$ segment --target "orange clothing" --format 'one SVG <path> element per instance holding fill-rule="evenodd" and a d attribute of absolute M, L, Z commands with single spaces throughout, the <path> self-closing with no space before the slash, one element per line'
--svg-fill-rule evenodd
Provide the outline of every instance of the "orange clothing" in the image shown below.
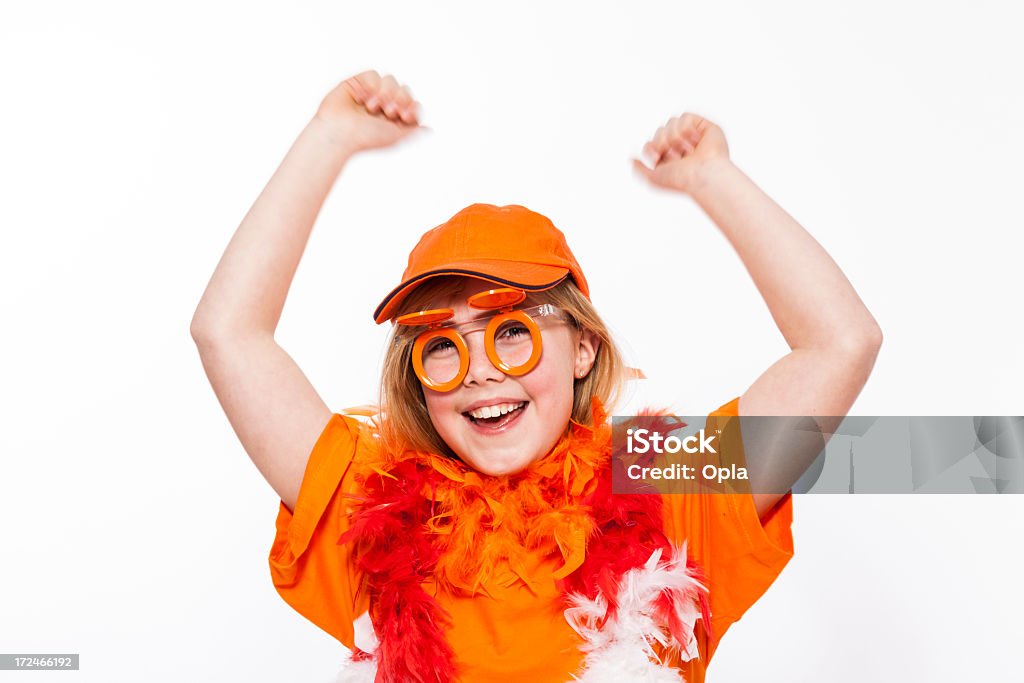
<path fill-rule="evenodd" d="M 354 646 L 353 620 L 368 609 L 366 592 L 359 590 L 361 579 L 350 558 L 349 548 L 335 542 L 348 527 L 348 503 L 341 495 L 358 493 L 355 474 L 369 472 L 368 447 L 361 445 L 361 424 L 354 418 L 335 413 L 326 425 L 309 458 L 294 513 L 281 501 L 269 561 L 275 589 L 294 609 L 350 648 Z M 705 493 L 663 496 L 665 533 L 675 544 L 687 543 L 688 554 L 703 568 L 710 594 L 712 640 L 699 620 L 696 630 L 700 658 L 679 664 L 687 683 L 703 683 L 707 666 L 722 636 L 769 587 L 792 555 L 792 494 L 788 494 L 760 521 L 751 495 Z M 533 591 L 521 583 L 492 591 L 492 596 L 451 595 L 429 581 L 424 587 L 452 617 L 448 638 L 464 681 L 526 681 L 564 683 L 579 669 L 583 656 L 578 648 L 582 641 L 563 616 L 561 595 L 551 574 L 561 565 L 561 558 L 532 557 L 532 566 L 526 567 L 534 581 Z M 732 400 L 710 415 L 738 415 L 738 399 Z"/>

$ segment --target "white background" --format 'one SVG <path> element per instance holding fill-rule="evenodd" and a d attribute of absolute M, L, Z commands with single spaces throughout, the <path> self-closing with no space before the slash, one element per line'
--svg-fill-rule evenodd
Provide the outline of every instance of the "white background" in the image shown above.
<path fill-rule="evenodd" d="M 839 263 L 883 328 L 885 341 L 874 375 L 851 412 L 863 415 L 1022 414 L 1020 161 L 1024 153 L 1021 24 L 1011 2 L 455 3 L 52 3 L 0 14 L 0 298 L 3 308 L 0 453 L 0 653 L 81 653 L 82 671 L 31 674 L 33 681 L 330 681 L 342 649 L 277 597 L 266 564 L 279 500 L 246 457 L 206 381 L 187 327 L 196 304 L 233 231 L 325 93 L 344 77 L 372 67 L 411 85 L 434 132 L 350 162 L 323 208 L 276 335 L 335 410 L 373 400 L 385 329 L 373 325 L 370 312 L 398 279 L 415 238 L 471 202 L 521 203 L 545 214 L 565 231 L 592 284 L 592 296 L 657 395 L 671 397 L 680 413 L 702 413 L 738 395 L 788 348 L 729 244 L 689 198 L 646 188 L 627 161 L 669 116 L 694 110 L 724 127 L 735 162 L 809 230 Z M 801 496 L 795 503 L 796 556 L 768 593 L 727 635 L 710 670 L 709 681 L 1018 681 L 1024 496 L 901 496 Z M 0 671 L 0 680 L 31 676 Z"/>

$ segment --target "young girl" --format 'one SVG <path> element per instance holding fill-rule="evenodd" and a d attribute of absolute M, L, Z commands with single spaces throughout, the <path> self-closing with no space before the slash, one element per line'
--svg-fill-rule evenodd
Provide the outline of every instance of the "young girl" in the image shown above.
<path fill-rule="evenodd" d="M 341 680 L 416 681 L 701 681 L 722 636 L 766 590 L 792 555 L 792 502 L 789 490 L 810 463 L 806 457 L 787 457 L 750 448 L 745 455 L 754 494 L 612 495 L 608 417 L 629 373 L 592 303 L 585 275 L 559 230 L 545 217 L 523 207 L 473 204 L 421 237 L 400 282 L 373 311 L 376 323 L 393 322 L 381 383 L 380 411 L 365 421 L 354 411 L 332 412 L 273 336 L 284 302 L 320 205 L 352 154 L 393 144 L 419 128 L 419 108 L 408 89 L 372 71 L 350 78 L 329 93 L 235 233 L 204 294 L 190 327 L 208 377 L 233 427 L 254 463 L 281 498 L 270 564 L 274 584 L 286 602 L 353 651 Z M 881 340 L 880 329 L 840 270 L 815 240 L 731 163 L 722 130 L 690 113 L 670 119 L 642 148 L 652 167 L 633 161 L 637 174 L 653 185 L 688 194 L 706 211 L 738 252 L 792 350 L 739 395 L 711 415 L 845 415 L 870 374 Z"/>

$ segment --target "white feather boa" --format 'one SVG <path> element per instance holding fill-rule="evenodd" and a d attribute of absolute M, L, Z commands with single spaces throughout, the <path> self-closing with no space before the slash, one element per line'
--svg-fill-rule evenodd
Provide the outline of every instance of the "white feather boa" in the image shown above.
<path fill-rule="evenodd" d="M 677 650 L 684 662 L 699 656 L 694 630 L 696 621 L 702 618 L 698 603 L 699 595 L 707 590 L 687 569 L 685 544 L 675 550 L 672 557 L 662 561 L 660 549 L 654 552 L 642 568 L 634 569 L 623 574 L 618 587 L 618 609 L 613 617 L 608 618 L 608 600 L 600 592 L 593 600 L 578 594 L 568 595 L 571 606 L 564 613 L 569 624 L 584 640 L 581 649 L 585 654 L 581 670 L 571 680 L 580 683 L 617 683 L 624 681 L 647 683 L 685 683 L 678 669 L 662 664 L 653 647 L 655 643 L 667 650 Z M 372 660 L 348 662 L 334 683 L 373 683 L 376 673 L 376 663 Z M 668 597 L 679 623 L 683 624 L 682 643 L 672 636 L 667 625 L 658 621 L 656 605 L 663 594 Z M 374 652 L 377 642 L 368 615 L 364 614 L 354 623 L 356 646 L 367 652 Z"/>
<path fill-rule="evenodd" d="M 582 683 L 604 683 L 612 681 L 638 681 L 646 683 L 679 683 L 684 680 L 678 669 L 663 665 L 652 647 L 656 643 L 666 650 L 677 650 L 684 662 L 699 656 L 694 627 L 701 614 L 698 604 L 699 594 L 707 589 L 687 570 L 685 543 L 667 561 L 662 561 L 660 549 L 654 552 L 643 567 L 626 572 L 620 580 L 617 597 L 619 607 L 614 616 L 608 618 L 608 600 L 600 593 L 592 600 L 577 594 L 569 595 L 572 606 L 564 612 L 567 620 L 585 642 L 580 648 L 586 653 L 581 672 L 573 678 Z M 681 642 L 672 636 L 667 625 L 658 621 L 656 605 L 663 594 L 667 597 L 682 629 Z"/>

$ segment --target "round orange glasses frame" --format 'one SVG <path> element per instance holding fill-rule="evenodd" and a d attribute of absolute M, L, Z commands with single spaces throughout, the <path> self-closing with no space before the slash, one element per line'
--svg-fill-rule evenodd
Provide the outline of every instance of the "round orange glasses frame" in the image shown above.
<path fill-rule="evenodd" d="M 454 318 L 454 310 L 449 308 L 427 310 L 399 316 L 395 322 L 407 326 L 428 326 L 416 337 L 412 352 L 412 362 L 415 373 L 424 386 L 436 391 L 445 392 L 455 389 L 465 378 L 469 367 L 469 352 L 464 337 L 469 333 L 483 329 L 486 354 L 491 363 L 503 373 L 514 376 L 522 376 L 532 370 L 539 360 L 542 352 L 542 338 L 536 319 L 559 319 L 562 311 L 549 303 L 526 309 L 512 310 L 515 306 L 526 299 L 526 292 L 511 287 L 483 291 L 468 298 L 467 302 L 472 308 L 495 311 L 494 315 L 460 324 L 443 324 Z"/>

